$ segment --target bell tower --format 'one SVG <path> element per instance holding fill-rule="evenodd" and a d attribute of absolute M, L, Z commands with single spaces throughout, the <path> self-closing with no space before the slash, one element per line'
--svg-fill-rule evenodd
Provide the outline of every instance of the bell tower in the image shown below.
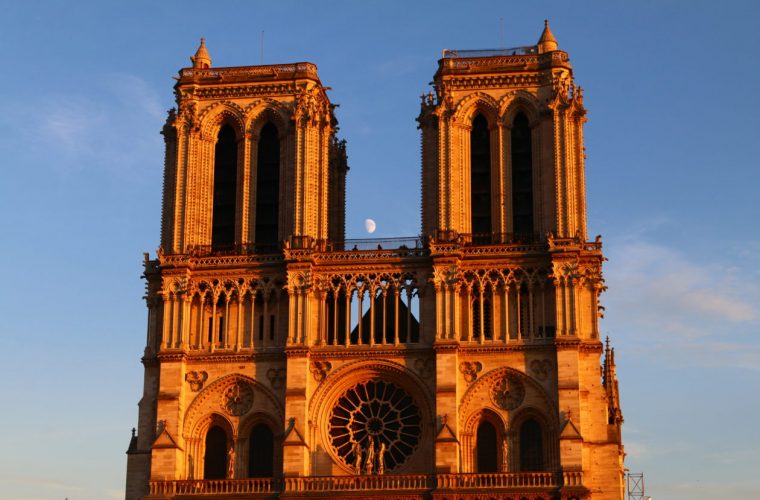
<path fill-rule="evenodd" d="M 446 433 L 436 439 L 436 466 L 439 471 L 472 473 L 493 470 L 533 470 L 529 456 L 539 456 L 540 467 L 582 476 L 583 489 L 566 489 L 561 497 L 607 491 L 601 498 L 622 498 L 623 455 L 619 429 L 622 422 L 614 374 L 600 381 L 599 295 L 603 290 L 601 240 L 587 241 L 583 132 L 586 115 L 581 88 L 575 84 L 569 55 L 561 50 L 547 22 L 536 45 L 496 50 L 444 50 L 432 83 L 434 91 L 422 96 L 419 124 L 422 147 L 422 230 L 429 237 L 436 299 L 436 407 L 439 415 L 459 415 L 458 419 L 447 418 Z M 484 409 L 469 418 L 468 396 L 487 367 L 506 371 L 503 379 L 491 388 L 491 398 L 500 393 L 506 400 L 492 399 L 503 412 L 501 421 Z M 553 408 L 540 418 L 509 399 L 522 397 L 518 371 L 540 381 Z M 488 441 L 504 442 L 504 448 L 480 457 Z M 466 382 L 452 389 L 448 379 L 458 369 Z M 529 439 L 536 443 L 535 455 L 523 447 Z"/>
<path fill-rule="evenodd" d="M 344 183 L 345 169 L 330 164 L 331 150 L 338 146 L 334 138 L 336 124 L 331 105 L 313 64 L 301 63 L 254 67 L 213 68 L 203 39 L 190 67 L 180 70 L 175 89 L 178 110 L 171 112 L 164 129 L 166 152 L 161 246 L 166 253 L 202 252 L 210 248 L 231 250 L 244 247 L 248 251 L 276 246 L 292 236 L 326 239 L 331 231 L 331 222 L 342 228 L 343 201 L 339 193 L 331 194 L 329 186 Z M 340 217 L 330 219 L 330 212 Z"/>
<path fill-rule="evenodd" d="M 586 236 L 583 143 L 582 128 L 585 118 L 581 88 L 574 84 L 568 54 L 560 50 L 547 22 L 537 45 L 498 51 L 461 51 L 445 50 L 433 82 L 435 92 L 423 97 L 419 121 L 422 132 L 423 167 L 423 206 L 422 225 L 424 234 L 432 234 L 436 231 L 454 231 L 478 238 L 502 239 L 506 238 L 531 239 L 550 232 L 558 237 Z"/>

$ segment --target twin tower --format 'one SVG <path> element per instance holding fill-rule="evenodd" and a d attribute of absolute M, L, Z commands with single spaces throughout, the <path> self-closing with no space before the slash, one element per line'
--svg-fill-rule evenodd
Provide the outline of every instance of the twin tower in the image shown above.
<path fill-rule="evenodd" d="M 422 138 L 422 225 L 419 237 L 354 241 L 345 239 L 346 142 L 337 139 L 334 109 L 312 63 L 215 68 L 203 42 L 175 86 L 177 110 L 171 110 L 163 132 L 166 143 L 161 245 L 156 259 L 145 258 L 148 314 L 144 393 L 139 405 L 139 423 L 128 448 L 126 499 L 322 497 L 438 499 L 623 499 L 622 423 L 613 350 L 601 343 L 598 326 L 599 295 L 603 290 L 601 240 L 588 241 L 585 216 L 583 124 L 586 118 L 581 89 L 575 85 L 567 53 L 560 50 L 547 24 L 537 45 L 491 51 L 444 51 L 429 94 L 423 96 L 418 120 Z"/>

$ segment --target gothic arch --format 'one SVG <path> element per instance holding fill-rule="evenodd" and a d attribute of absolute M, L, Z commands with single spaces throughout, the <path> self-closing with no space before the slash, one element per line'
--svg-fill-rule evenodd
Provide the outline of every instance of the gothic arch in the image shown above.
<path fill-rule="evenodd" d="M 466 391 L 459 405 L 460 425 L 471 420 L 472 415 L 480 411 L 481 406 L 473 402 L 478 394 L 488 390 L 497 380 L 507 376 L 518 378 L 525 388 L 525 397 L 520 405 L 510 410 L 498 409 L 491 400 L 487 406 L 498 413 L 509 412 L 511 427 L 512 415 L 517 415 L 524 408 L 533 408 L 537 411 L 542 411 L 544 415 L 553 415 L 553 419 L 545 421 L 555 429 L 559 427 L 558 415 L 555 406 L 542 386 L 531 377 L 520 371 L 509 367 L 502 367 L 488 371 L 480 377 Z"/>
<path fill-rule="evenodd" d="M 485 419 L 492 423 L 500 433 L 506 433 L 508 428 L 508 423 L 504 416 L 492 408 L 486 407 L 482 407 L 478 411 L 472 412 L 465 422 L 462 428 L 462 432 L 468 434 L 474 434 L 475 431 L 479 423 Z"/>
<path fill-rule="evenodd" d="M 487 121 L 490 129 L 496 126 L 499 113 L 499 107 L 498 102 L 489 95 L 482 92 L 475 92 L 467 96 L 460 101 L 454 111 L 454 118 L 461 123 L 470 126 L 474 118 L 478 113 L 482 114 Z"/>
<path fill-rule="evenodd" d="M 257 411 L 245 417 L 240 423 L 238 437 L 238 454 L 241 466 L 239 470 L 242 477 L 248 477 L 251 463 L 250 449 L 251 445 L 250 440 L 252 431 L 259 425 L 265 425 L 271 433 L 272 437 L 272 449 L 271 463 L 273 475 L 278 476 L 282 469 L 282 422 L 277 420 L 274 416 L 268 413 Z"/>
<path fill-rule="evenodd" d="M 541 445 L 543 470 L 553 470 L 558 466 L 558 462 L 559 450 L 558 451 L 559 437 L 558 428 L 546 414 L 545 412 L 538 408 L 531 406 L 519 409 L 511 416 L 508 434 L 510 442 L 510 456 L 514 458 L 510 464 L 510 471 L 522 472 L 521 463 L 523 459 L 521 450 L 523 443 L 521 443 L 521 431 L 524 424 L 531 420 L 537 422 L 540 427 L 542 441 Z"/>
<path fill-rule="evenodd" d="M 520 90 L 521 91 L 512 92 L 503 97 L 498 104 L 498 113 L 504 125 L 510 128 L 515 117 L 519 112 L 523 112 L 528 119 L 530 127 L 533 128 L 537 125 L 540 119 L 540 113 L 541 105 L 537 98 L 532 94 L 526 91 Z"/>
<path fill-rule="evenodd" d="M 238 142 L 243 139 L 245 130 L 243 109 L 235 103 L 225 101 L 214 104 L 203 110 L 198 118 L 203 137 L 216 140 L 221 127 L 226 124 L 231 126 L 235 131 Z"/>
<path fill-rule="evenodd" d="M 503 472 L 504 453 L 503 444 L 508 433 L 508 425 L 502 414 L 488 407 L 483 407 L 479 411 L 473 412 L 463 427 L 461 432 L 462 442 L 466 454 L 464 466 L 464 471 L 475 472 L 486 472 L 480 469 L 477 456 L 479 452 L 479 447 L 485 444 L 478 441 L 478 431 L 484 422 L 492 426 L 495 433 L 495 442 L 489 444 L 493 445 L 494 458 L 497 470 L 489 471 L 488 472 Z"/>
<path fill-rule="evenodd" d="M 261 383 L 254 379 L 240 374 L 230 374 L 216 380 L 209 384 L 194 398 L 185 413 L 183 434 L 188 438 L 199 438 L 199 423 L 210 414 L 220 413 L 222 409 L 216 410 L 220 406 L 218 400 L 221 396 L 224 389 L 236 381 L 247 383 L 252 387 L 254 394 L 254 402 L 250 412 L 264 412 L 275 413 L 271 416 L 282 421 L 283 417 L 283 410 L 278 400 L 270 390 Z M 239 433 L 240 423 L 249 417 L 246 415 L 225 417 L 230 423 L 233 435 L 237 437 Z M 259 400 L 264 397 L 264 404 Z"/>
<path fill-rule="evenodd" d="M 211 412 L 206 415 L 195 423 L 192 432 L 190 436 L 197 439 L 203 440 L 210 428 L 214 426 L 219 426 L 226 432 L 229 440 L 234 441 L 236 437 L 235 429 L 230 419 L 218 412 Z"/>
<path fill-rule="evenodd" d="M 279 137 L 281 141 L 288 135 L 290 128 L 290 112 L 278 101 L 270 99 L 266 99 L 258 102 L 255 106 L 246 110 L 245 121 L 246 119 L 246 130 L 257 139 L 264 125 L 271 122 L 277 129 Z"/>

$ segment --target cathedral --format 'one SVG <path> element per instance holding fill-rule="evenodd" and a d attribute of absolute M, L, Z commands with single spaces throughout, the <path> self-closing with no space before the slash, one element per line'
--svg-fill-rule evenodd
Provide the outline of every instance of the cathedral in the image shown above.
<path fill-rule="evenodd" d="M 163 127 L 165 150 L 160 246 L 155 258 L 145 255 L 147 322 L 143 393 L 127 454 L 126 499 L 355 498 L 549 500 L 623 500 L 624 492 L 622 421 L 613 349 L 599 337 L 600 293 L 604 291 L 602 242 L 587 234 L 583 126 L 586 119 L 582 90 L 575 83 L 568 54 L 561 50 L 547 23 L 536 45 L 496 50 L 443 51 L 429 93 L 422 95 L 418 123 L 421 136 L 421 231 L 417 237 L 351 240 L 345 238 L 346 141 L 337 139 L 337 118 L 314 64 L 308 62 L 216 68 L 202 39 L 191 66 L 180 70 L 175 87 L 176 104 Z"/>

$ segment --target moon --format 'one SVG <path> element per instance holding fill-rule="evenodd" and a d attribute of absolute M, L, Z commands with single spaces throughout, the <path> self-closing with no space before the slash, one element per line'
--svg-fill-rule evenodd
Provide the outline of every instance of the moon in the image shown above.
<path fill-rule="evenodd" d="M 373 219 L 369 218 L 364 220 L 364 224 L 367 231 L 370 234 L 374 233 L 376 229 L 376 223 Z"/>

